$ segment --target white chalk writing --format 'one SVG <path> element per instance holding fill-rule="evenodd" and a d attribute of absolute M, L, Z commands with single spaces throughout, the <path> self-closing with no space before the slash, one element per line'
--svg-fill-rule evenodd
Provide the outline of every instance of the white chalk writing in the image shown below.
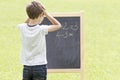
<path fill-rule="evenodd" d="M 63 38 L 73 37 L 74 36 L 74 32 L 76 32 L 79 28 L 78 24 L 77 23 L 70 25 L 66 23 L 68 22 L 64 22 L 62 25 L 62 26 L 61 30 L 58 31 L 56 35 L 56 36 L 58 39 Z"/>

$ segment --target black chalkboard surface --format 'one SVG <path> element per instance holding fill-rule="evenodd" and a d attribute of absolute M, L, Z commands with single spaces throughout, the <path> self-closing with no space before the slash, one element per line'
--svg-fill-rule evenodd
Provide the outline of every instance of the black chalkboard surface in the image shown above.
<path fill-rule="evenodd" d="M 67 16 L 55 16 L 56 19 L 62 24 L 62 28 L 60 30 L 53 32 L 49 33 L 46 37 L 47 52 L 48 68 L 49 69 L 80 69 L 81 67 L 81 36 L 80 38 L 81 34 L 81 16 L 71 16 L 65 15 Z M 42 23 L 43 24 L 51 25 L 49 24 L 51 24 L 47 18 L 45 18 Z"/>

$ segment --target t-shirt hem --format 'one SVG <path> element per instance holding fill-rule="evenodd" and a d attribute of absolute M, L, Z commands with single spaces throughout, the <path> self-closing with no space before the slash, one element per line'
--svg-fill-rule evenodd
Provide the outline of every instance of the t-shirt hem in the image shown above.
<path fill-rule="evenodd" d="M 29 64 L 21 63 L 22 65 L 31 66 L 43 65 L 47 65 L 47 63 L 43 63 L 37 64 Z"/>

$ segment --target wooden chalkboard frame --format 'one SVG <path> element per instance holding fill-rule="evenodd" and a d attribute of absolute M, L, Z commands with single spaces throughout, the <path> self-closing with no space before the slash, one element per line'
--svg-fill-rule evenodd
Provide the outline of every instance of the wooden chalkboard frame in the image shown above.
<path fill-rule="evenodd" d="M 84 24 L 83 26 L 84 21 L 83 23 L 84 19 L 84 12 L 82 11 L 78 13 L 53 13 L 51 14 L 55 17 L 80 17 L 80 45 L 81 43 L 80 48 L 80 63 L 81 61 L 80 66 L 81 66 L 80 69 L 48 69 L 48 72 L 78 72 L 83 71 L 84 67 L 84 56 L 83 52 L 84 54 L 83 50 L 84 52 L 83 47 L 83 28 Z"/>
<path fill-rule="evenodd" d="M 53 13 L 51 14 L 55 17 L 80 17 L 80 66 L 82 66 L 78 69 L 48 69 L 48 72 L 51 73 L 72 73 L 76 72 L 81 74 L 81 80 L 84 80 L 84 50 L 83 39 L 84 35 L 83 31 L 84 25 L 84 11 L 80 11 L 79 13 Z"/>
<path fill-rule="evenodd" d="M 48 69 L 48 72 L 51 72 L 56 73 L 54 72 L 59 73 L 57 72 L 62 73 L 66 73 L 64 72 L 68 73 L 79 72 L 81 73 L 81 80 L 84 80 L 84 53 L 83 42 L 83 38 L 84 34 L 83 33 L 84 19 L 84 11 L 80 11 L 79 13 L 53 13 L 52 15 L 55 17 L 80 17 L 80 67 L 81 65 L 80 69 Z"/>

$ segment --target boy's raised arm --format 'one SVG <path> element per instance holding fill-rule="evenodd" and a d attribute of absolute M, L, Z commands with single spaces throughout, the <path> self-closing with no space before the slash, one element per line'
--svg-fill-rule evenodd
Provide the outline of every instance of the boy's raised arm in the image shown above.
<path fill-rule="evenodd" d="M 44 14 L 52 24 L 52 26 L 51 24 L 48 30 L 48 32 L 52 32 L 57 30 L 61 28 L 61 25 L 59 21 L 55 19 L 52 15 L 47 12 L 43 4 L 41 3 L 40 2 L 42 9 L 43 7 L 43 12 Z"/>
<path fill-rule="evenodd" d="M 44 9 L 44 14 L 52 24 L 53 25 L 49 25 L 52 27 L 49 27 L 48 32 L 52 32 L 57 30 L 61 28 L 61 25 L 59 21 L 57 20 L 50 14 L 45 10 Z"/>

